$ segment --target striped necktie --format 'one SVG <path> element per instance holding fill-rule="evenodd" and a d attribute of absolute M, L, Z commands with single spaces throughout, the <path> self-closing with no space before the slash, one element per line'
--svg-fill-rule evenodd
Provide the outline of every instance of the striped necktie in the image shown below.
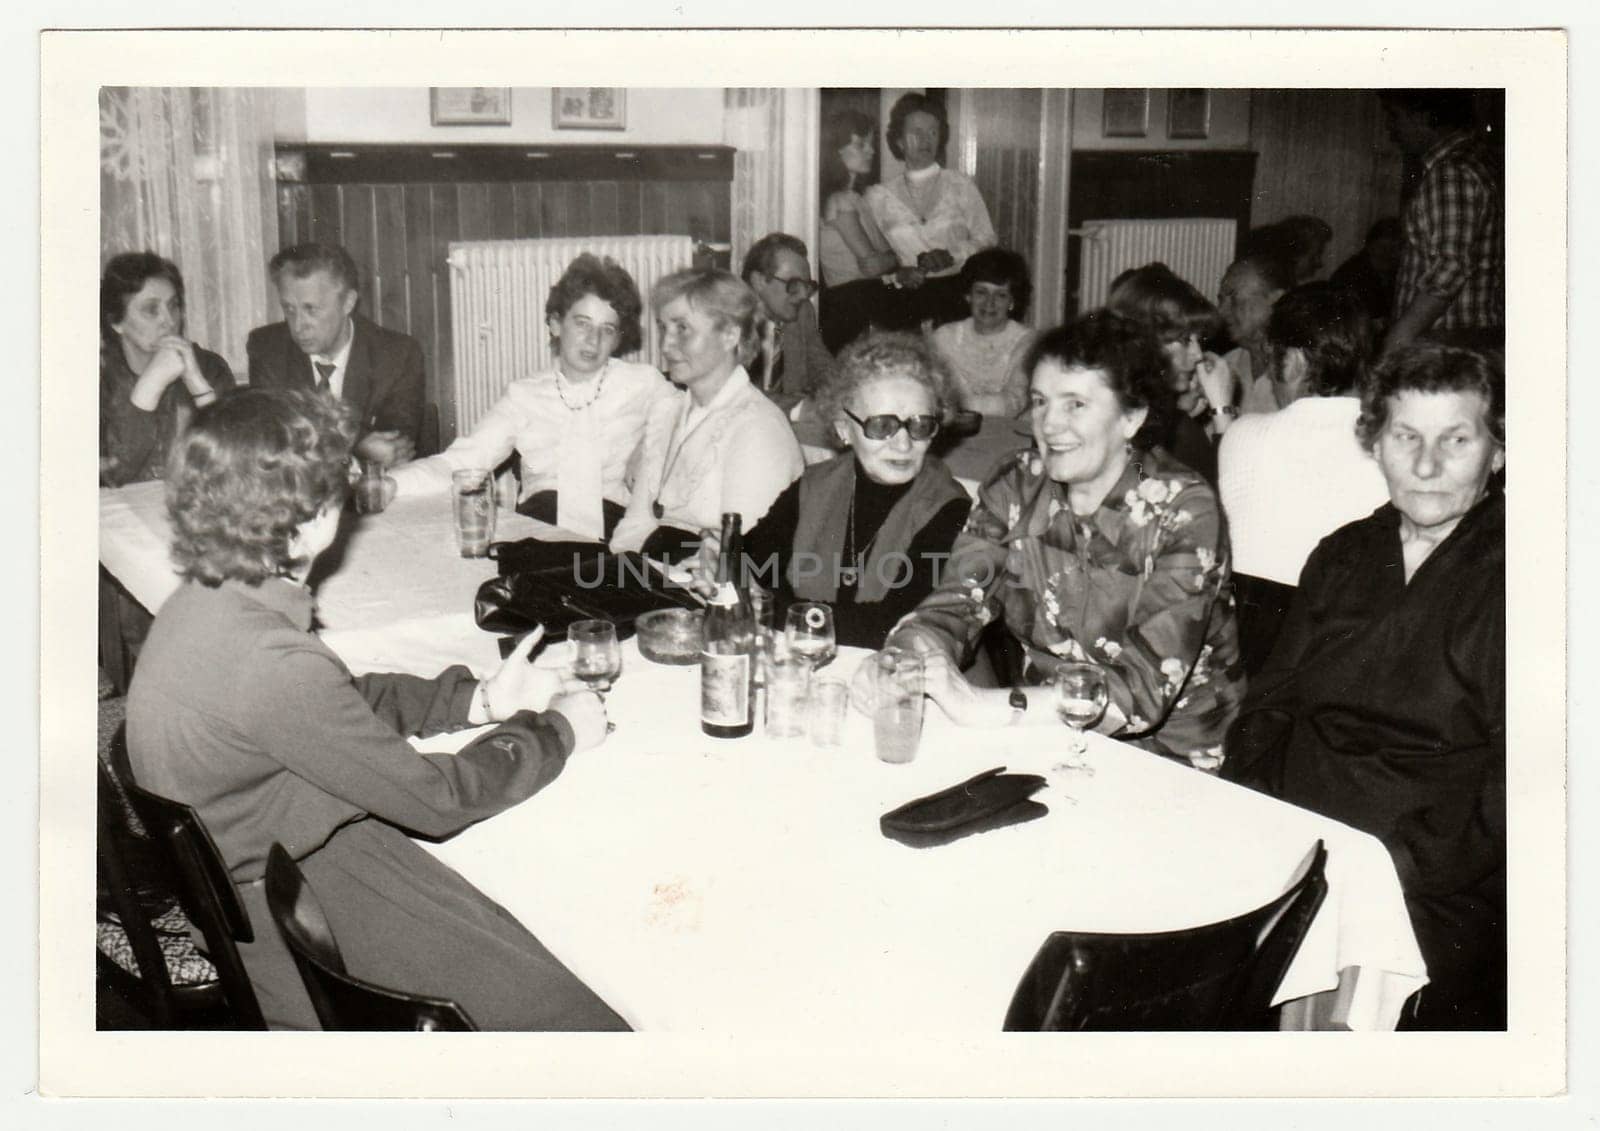
<path fill-rule="evenodd" d="M 329 362 L 314 361 L 313 365 L 318 375 L 316 386 L 318 392 L 327 392 L 330 387 L 331 378 L 337 368 L 336 364 Z"/>

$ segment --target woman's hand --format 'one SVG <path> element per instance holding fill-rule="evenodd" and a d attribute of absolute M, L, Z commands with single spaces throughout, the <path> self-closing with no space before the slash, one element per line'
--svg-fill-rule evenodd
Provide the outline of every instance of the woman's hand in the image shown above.
<path fill-rule="evenodd" d="M 166 345 L 164 340 L 134 384 L 130 399 L 134 406 L 145 412 L 155 411 L 165 390 L 175 381 L 185 377 L 185 362 L 183 354 L 173 347 Z"/>
<path fill-rule="evenodd" d="M 716 568 L 720 550 L 720 532 L 704 529 L 700 533 L 700 543 L 696 555 L 684 564 L 689 573 L 692 588 L 703 596 L 709 598 L 715 595 L 717 589 Z"/>
<path fill-rule="evenodd" d="M 386 468 L 408 462 L 415 456 L 415 445 L 411 438 L 395 430 L 369 432 L 358 441 L 354 450 L 358 459 L 380 463 Z"/>
<path fill-rule="evenodd" d="M 549 702 L 548 709 L 563 716 L 572 728 L 574 735 L 573 754 L 602 744 L 608 733 L 609 726 L 603 699 L 596 693 L 586 689 L 580 689 L 559 694 Z"/>
<path fill-rule="evenodd" d="M 1224 422 L 1232 418 L 1225 410 L 1234 406 L 1236 399 L 1236 381 L 1226 361 L 1215 353 L 1206 352 L 1195 369 L 1195 378 L 1199 383 L 1205 399 L 1215 411 L 1215 419 L 1218 423 L 1218 432 L 1226 427 Z"/>
<path fill-rule="evenodd" d="M 893 275 L 894 285 L 903 289 L 916 289 L 923 285 L 925 281 L 924 273 L 916 267 L 900 267 Z"/>
<path fill-rule="evenodd" d="M 993 722 L 993 703 L 988 704 L 943 652 L 924 655 L 924 692 L 956 725 L 967 726 L 984 725 Z"/>
<path fill-rule="evenodd" d="M 487 718 L 468 721 L 483 722 L 502 722 L 522 710 L 542 711 L 551 705 L 553 699 L 572 686 L 560 670 L 549 668 L 539 668 L 530 663 L 528 657 L 544 635 L 544 628 L 540 626 L 522 638 L 492 676 L 483 682 L 482 700 Z"/>
<path fill-rule="evenodd" d="M 947 249 L 938 248 L 918 254 L 916 267 L 926 274 L 932 274 L 953 267 L 955 262 L 953 255 Z"/>

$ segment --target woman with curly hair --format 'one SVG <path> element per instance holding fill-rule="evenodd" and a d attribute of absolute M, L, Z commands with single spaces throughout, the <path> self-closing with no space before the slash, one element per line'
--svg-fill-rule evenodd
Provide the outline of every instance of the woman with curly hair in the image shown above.
<path fill-rule="evenodd" d="M 1019 414 L 1028 402 L 1028 383 L 1023 364 L 1038 334 L 1017 320 L 1026 311 L 1032 288 L 1025 259 L 1018 253 L 1003 248 L 989 248 L 970 256 L 959 273 L 971 317 L 942 325 L 933 332 L 932 342 L 951 370 L 960 407 L 987 415 L 1012 416 Z"/>
<path fill-rule="evenodd" d="M 1133 321 L 1101 309 L 1043 335 L 1028 360 L 1034 448 L 1006 457 L 984 483 L 937 588 L 891 635 L 888 644 L 915 649 L 926 656 L 928 694 L 959 724 L 1054 723 L 1056 715 L 1043 695 L 974 688 L 959 670 L 987 624 L 998 618 L 1024 651 L 1022 681 L 1047 684 L 1060 660 L 1092 661 L 1106 672 L 1111 702 L 1098 730 L 1210 770 L 1220 762 L 1222 738 L 1243 694 L 1233 611 L 1228 596 L 1230 569 L 1226 530 L 1213 492 L 1201 476 L 1151 444 L 1171 401 L 1166 361 L 1151 337 Z"/>
<path fill-rule="evenodd" d="M 940 460 L 927 454 L 948 400 L 949 377 L 940 359 L 918 335 L 882 334 L 862 339 L 846 349 L 817 399 L 819 417 L 829 422 L 843 454 L 810 467 L 776 499 L 762 520 L 744 536 L 745 559 L 756 579 L 774 590 L 780 608 L 797 599 L 832 603 L 839 644 L 879 648 L 892 626 L 929 594 L 971 505 L 969 497 Z M 695 571 L 702 588 L 710 592 L 719 542 L 716 532 L 704 531 Z"/>
<path fill-rule="evenodd" d="M 337 401 L 308 392 L 252 389 L 228 395 L 199 413 L 173 452 L 165 477 L 173 559 L 185 581 L 163 606 L 148 637 L 128 699 L 127 734 L 131 765 L 141 787 L 195 808 L 214 838 L 254 926 L 254 941 L 238 947 L 266 1019 L 272 1028 L 317 1028 L 316 1017 L 290 953 L 272 927 L 261 881 L 268 852 L 276 841 L 295 857 L 322 905 L 352 976 L 396 989 L 456 1000 L 483 1029 L 626 1029 L 626 1025 L 511 916 L 413 842 L 408 833 L 442 838 L 521 801 L 554 780 L 569 756 L 604 740 L 605 709 L 593 693 L 564 689 L 558 677 L 526 663 L 538 633 L 528 635 L 494 675 L 480 682 L 458 665 L 431 679 L 389 674 L 352 675 L 310 630 L 314 599 L 304 584 L 317 556 L 333 542 L 346 492 L 353 425 Z M 403 737 L 492 722 L 500 724 L 454 754 L 421 754 Z"/>
<path fill-rule="evenodd" d="M 100 481 L 108 487 L 160 478 L 168 451 L 196 408 L 210 403 L 217 394 L 236 385 L 230 368 L 220 356 L 202 348 L 184 336 L 184 281 L 175 263 L 149 252 L 118 254 L 107 263 L 100 285 Z"/>
<path fill-rule="evenodd" d="M 448 491 L 451 471 L 466 468 L 495 468 L 516 451 L 521 461 L 518 511 L 597 541 L 609 537 L 621 519 L 630 496 L 627 481 L 653 403 L 672 394 L 671 386 L 652 365 L 616 358 L 640 349 L 642 301 L 634 281 L 620 264 L 585 253 L 573 261 L 552 288 L 544 310 L 556 360 L 549 370 L 512 381 L 501 397 L 469 435 L 457 439 L 441 454 L 391 471 L 400 495 Z"/>
<path fill-rule="evenodd" d="M 1497 1030 L 1506 1028 L 1506 630 L 1505 497 L 1498 477 L 1505 464 L 1504 377 L 1492 356 L 1438 345 L 1417 345 L 1386 356 L 1363 381 L 1357 436 L 1376 458 L 1391 502 L 1323 538 L 1304 566 L 1287 620 L 1228 737 L 1224 776 L 1378 836 L 1392 855 L 1430 980 L 1400 1019 L 1400 1028 Z"/>

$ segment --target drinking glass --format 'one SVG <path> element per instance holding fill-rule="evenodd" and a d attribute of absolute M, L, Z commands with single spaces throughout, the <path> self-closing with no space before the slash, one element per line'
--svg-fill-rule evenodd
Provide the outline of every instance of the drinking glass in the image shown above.
<path fill-rule="evenodd" d="M 774 595 L 758 585 L 751 585 L 748 592 L 755 628 L 755 651 L 753 671 L 753 682 L 758 692 L 765 689 L 774 649 Z"/>
<path fill-rule="evenodd" d="M 869 662 L 875 664 L 873 710 L 875 746 L 878 759 L 890 763 L 905 763 L 914 760 L 919 742 L 923 719 L 924 667 L 922 656 L 914 652 L 892 647 L 877 653 Z"/>
<path fill-rule="evenodd" d="M 850 687 L 844 680 L 833 677 L 825 677 L 814 680 L 811 687 L 809 711 L 810 723 L 810 737 L 813 745 L 820 747 L 837 747 L 843 745 L 843 731 L 849 703 Z"/>
<path fill-rule="evenodd" d="M 816 668 L 826 666 L 835 656 L 837 651 L 833 615 L 830 605 L 819 602 L 799 602 L 791 606 L 787 612 L 785 635 L 789 649 L 802 655 Z"/>
<path fill-rule="evenodd" d="M 459 552 L 462 557 L 476 558 L 487 556 L 488 548 L 494 536 L 496 512 L 496 498 L 495 483 L 491 472 L 483 469 L 461 469 L 453 472 L 452 479 L 453 512 Z"/>
<path fill-rule="evenodd" d="M 1088 747 L 1082 733 L 1098 722 L 1106 711 L 1109 699 L 1109 688 L 1104 670 L 1095 664 L 1079 662 L 1063 662 L 1057 668 L 1055 678 L 1057 714 L 1074 732 L 1070 752 L 1081 757 Z"/>
<path fill-rule="evenodd" d="M 804 657 L 783 647 L 775 649 L 769 662 L 765 695 L 765 734 L 772 738 L 793 738 L 805 735 L 811 665 Z"/>
<path fill-rule="evenodd" d="M 361 514 L 380 514 L 394 498 L 397 486 L 396 481 L 385 473 L 385 466 L 380 460 L 370 459 L 362 461 L 362 472 L 355 485 L 354 494 L 357 512 Z"/>
<path fill-rule="evenodd" d="M 621 653 L 614 623 L 608 620 L 595 619 L 575 621 L 568 628 L 568 638 L 574 649 L 573 674 L 591 689 L 602 694 L 610 690 L 621 671 Z"/>

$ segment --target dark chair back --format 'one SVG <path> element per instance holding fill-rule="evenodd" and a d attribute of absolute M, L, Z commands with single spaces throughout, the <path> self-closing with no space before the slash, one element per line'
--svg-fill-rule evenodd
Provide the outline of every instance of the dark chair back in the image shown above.
<path fill-rule="evenodd" d="M 271 915 L 296 963 L 324 1030 L 357 1031 L 476 1031 L 476 1025 L 454 1001 L 386 989 L 354 978 L 348 973 L 324 913 L 294 860 L 280 844 L 274 844 L 269 852 L 265 879 L 267 900 Z"/>
<path fill-rule="evenodd" d="M 131 951 L 139 973 L 135 979 L 104 955 L 97 955 L 100 982 L 126 997 L 133 997 L 157 1029 L 174 1028 L 179 1012 L 174 1001 L 174 988 L 167 964 L 144 903 L 139 899 L 132 870 L 123 857 L 130 838 L 120 812 L 119 792 L 105 763 L 97 760 L 98 776 L 97 803 L 97 874 L 106 903 L 101 906 L 113 912 Z"/>
<path fill-rule="evenodd" d="M 1240 654 L 1247 676 L 1254 676 L 1263 669 L 1270 655 L 1297 590 L 1291 586 L 1263 578 L 1235 572 L 1233 578 Z"/>
<path fill-rule="evenodd" d="M 200 929 L 205 940 L 207 956 L 214 966 L 236 1029 L 266 1029 L 259 1005 L 235 944 L 254 942 L 251 924 L 231 878 L 208 830 L 191 807 L 149 792 L 135 782 L 121 752 L 122 765 L 112 764 L 122 778 L 130 802 L 146 829 L 152 845 L 178 883 L 176 894 L 190 921 Z"/>
<path fill-rule="evenodd" d="M 1325 848 L 1319 839 L 1286 892 L 1264 906 L 1225 921 L 1177 931 L 1138 935 L 1062 931 L 1050 934 L 1029 966 L 1013 997 L 1004 1024 L 1005 1031 L 1212 1031 L 1271 1027 L 1270 1002 L 1326 895 Z"/>

